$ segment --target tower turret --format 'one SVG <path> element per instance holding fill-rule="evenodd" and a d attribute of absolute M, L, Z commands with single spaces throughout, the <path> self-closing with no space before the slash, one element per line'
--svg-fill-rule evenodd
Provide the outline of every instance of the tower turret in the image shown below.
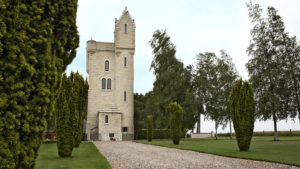
<path fill-rule="evenodd" d="M 127 48 L 134 49 L 135 47 L 135 23 L 133 19 L 131 17 L 128 10 L 127 11 L 127 7 L 125 7 L 125 9 L 119 19 L 119 21 L 116 17 L 115 22 L 115 29 L 114 33 L 115 47 L 118 48 Z"/>

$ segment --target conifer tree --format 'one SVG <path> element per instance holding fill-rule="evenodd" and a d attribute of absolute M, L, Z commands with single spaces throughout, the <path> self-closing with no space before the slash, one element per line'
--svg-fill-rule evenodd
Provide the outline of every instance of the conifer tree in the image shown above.
<path fill-rule="evenodd" d="M 70 108 L 68 103 L 70 94 L 69 93 L 70 90 L 72 86 L 72 83 L 70 79 L 64 74 L 62 77 L 62 83 L 60 89 L 58 93 L 58 97 L 56 101 L 56 113 L 55 111 L 56 127 L 57 143 L 58 153 L 60 157 L 69 157 L 72 155 L 72 151 L 74 146 L 73 123 L 73 117 L 72 119 L 73 114 L 71 114 L 71 108 Z"/>
<path fill-rule="evenodd" d="M 147 118 L 147 139 L 150 143 L 152 141 L 153 133 L 153 116 L 152 115 L 148 115 Z"/>
<path fill-rule="evenodd" d="M 84 81 L 81 75 L 77 72 L 74 74 L 73 85 L 73 90 L 72 103 L 75 108 L 74 107 L 73 113 L 74 139 L 74 146 L 77 147 L 78 147 L 81 142 L 82 138 L 83 128 L 84 112 L 83 108 L 84 100 L 83 91 L 84 93 Z"/>
<path fill-rule="evenodd" d="M 50 116 L 53 109 L 54 97 L 58 86 L 57 80 L 60 75 L 68 64 L 72 61 L 75 56 L 78 45 L 78 34 L 76 26 L 76 22 L 77 0 L 59 1 L 21 1 L 5 0 L 0 2 L 0 69 L 0 126 L 1 135 L 0 140 L 4 141 L 0 146 L 4 148 L 4 153 L 0 153 L 0 163 L 4 162 L 8 168 L 34 168 L 35 160 L 45 130 L 47 125 L 47 120 Z"/>
<path fill-rule="evenodd" d="M 237 141 L 240 151 L 248 151 L 253 133 L 254 123 L 254 114 L 255 110 L 254 97 L 252 86 L 246 81 L 243 82 L 241 78 L 235 82 L 231 91 L 230 96 L 230 110 L 234 126 Z"/>
<path fill-rule="evenodd" d="M 173 144 L 179 144 L 180 140 L 180 138 L 182 130 L 183 112 L 183 110 L 181 106 L 177 102 L 173 102 L 169 104 L 169 112 L 170 114 L 169 119 L 170 129 L 171 137 L 173 141 Z"/>

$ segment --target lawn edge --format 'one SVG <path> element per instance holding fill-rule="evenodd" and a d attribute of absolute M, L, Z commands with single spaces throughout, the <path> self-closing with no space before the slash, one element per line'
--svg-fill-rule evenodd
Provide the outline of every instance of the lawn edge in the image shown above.
<path fill-rule="evenodd" d="M 92 145 L 97 149 L 97 150 L 100 155 L 102 155 L 109 165 L 111 167 L 108 169 L 112 169 L 112 167 L 108 160 L 107 159 L 100 151 L 94 143 L 94 141 L 86 141 L 93 144 Z"/>
<path fill-rule="evenodd" d="M 208 152 L 197 150 L 186 149 L 182 148 L 170 147 L 159 145 L 150 144 L 146 143 L 137 142 L 137 140 L 134 140 L 134 142 L 141 144 L 151 145 L 156 146 L 162 147 L 171 148 L 182 150 L 186 150 L 191 151 L 203 153 L 215 155 L 225 157 L 235 158 L 239 159 L 243 159 L 257 161 L 269 162 L 274 163 L 287 165 L 292 166 L 300 167 L 300 164 L 294 164 L 282 162 L 275 161 L 269 160 L 259 159 L 251 158 L 239 157 L 228 155 L 220 154 L 216 153 Z"/>

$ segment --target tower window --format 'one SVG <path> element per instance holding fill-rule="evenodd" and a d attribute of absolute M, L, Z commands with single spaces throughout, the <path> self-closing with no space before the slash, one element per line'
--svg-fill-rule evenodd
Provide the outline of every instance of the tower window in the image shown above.
<path fill-rule="evenodd" d="M 124 57 L 124 67 L 128 66 L 127 65 L 127 59 L 128 58 Z"/>
<path fill-rule="evenodd" d="M 108 115 L 105 115 L 105 122 L 107 125 L 108 121 Z"/>
<path fill-rule="evenodd" d="M 107 81 L 107 89 L 111 89 L 111 80 L 110 77 Z"/>
<path fill-rule="evenodd" d="M 122 132 L 128 132 L 128 127 L 122 127 Z"/>
<path fill-rule="evenodd" d="M 105 71 L 109 71 L 109 61 L 107 59 L 105 62 Z"/>
<path fill-rule="evenodd" d="M 125 24 L 125 33 L 127 33 L 127 24 Z"/>
<path fill-rule="evenodd" d="M 126 91 L 124 91 L 124 101 L 126 101 Z"/>
<path fill-rule="evenodd" d="M 102 89 L 105 89 L 106 87 L 106 79 L 104 78 L 102 78 Z"/>

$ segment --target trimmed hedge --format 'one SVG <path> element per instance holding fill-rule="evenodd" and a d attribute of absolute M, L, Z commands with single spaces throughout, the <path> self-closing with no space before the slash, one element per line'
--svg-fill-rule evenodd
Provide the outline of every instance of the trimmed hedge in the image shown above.
<path fill-rule="evenodd" d="M 147 128 L 148 126 L 147 131 L 147 139 L 150 143 L 152 141 L 153 135 L 153 131 L 152 133 L 153 129 L 153 119 L 152 115 L 148 115 L 147 118 Z"/>
<path fill-rule="evenodd" d="M 179 144 L 180 140 L 180 137 L 182 128 L 183 114 L 183 110 L 181 106 L 176 102 L 171 102 L 169 105 L 169 110 L 170 114 L 169 118 L 169 122 L 171 130 L 170 129 L 171 136 L 173 140 L 173 144 Z"/>
<path fill-rule="evenodd" d="M 152 139 L 171 139 L 170 130 L 168 129 L 153 129 L 152 132 L 153 136 Z M 135 130 L 134 137 L 135 140 L 146 139 L 147 139 L 147 129 L 138 129 L 140 130 Z M 179 137 L 184 138 L 185 138 L 185 133 L 183 132 L 181 132 L 181 136 Z"/>
<path fill-rule="evenodd" d="M 246 81 L 242 81 L 242 79 L 235 81 L 230 94 L 230 111 L 236 136 L 236 138 L 240 151 L 248 151 L 253 133 L 254 125 L 254 114 L 255 108 L 254 97 L 254 93 L 251 85 Z"/>
<path fill-rule="evenodd" d="M 300 133 L 299 132 L 291 131 L 292 132 L 288 131 L 279 131 L 278 134 L 278 136 L 300 136 Z M 262 131 L 264 132 L 255 132 L 254 131 L 253 136 L 274 136 L 274 132 L 270 131 L 264 131 L 266 132 Z M 230 137 L 230 133 L 221 133 L 217 135 L 219 136 L 217 137 Z M 235 133 L 232 133 L 232 136 L 235 136 Z"/>

